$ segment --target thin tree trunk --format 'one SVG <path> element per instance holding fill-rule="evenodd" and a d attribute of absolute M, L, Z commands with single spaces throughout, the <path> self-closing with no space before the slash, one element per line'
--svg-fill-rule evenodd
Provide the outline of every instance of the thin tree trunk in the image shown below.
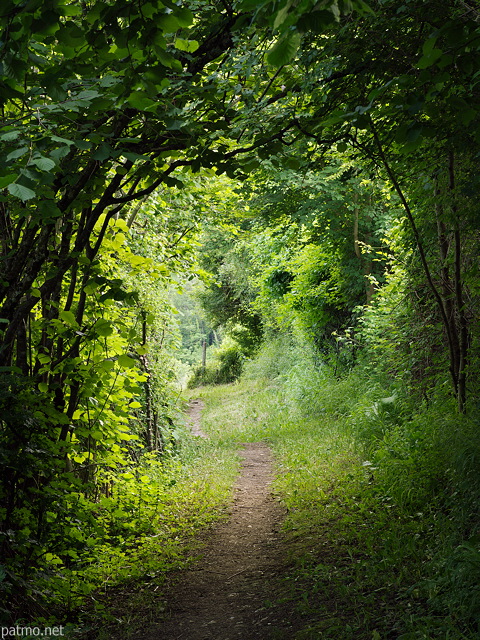
<path fill-rule="evenodd" d="M 450 323 L 442 296 L 434 282 L 423 244 L 412 211 L 395 174 L 387 159 L 375 126 L 372 120 L 370 119 L 372 133 L 383 165 L 401 201 L 414 236 L 420 259 L 429 287 L 437 303 L 443 325 L 447 335 L 450 364 L 450 372 L 460 412 L 465 412 L 466 398 L 466 373 L 465 369 L 468 352 L 468 328 L 464 312 L 462 282 L 461 277 L 461 251 L 460 234 L 458 228 L 455 237 L 455 272 L 456 312 L 460 319 L 460 336 L 456 322 Z M 452 192 L 454 187 L 454 170 L 452 153 L 450 172 L 450 187 Z M 460 346 L 459 352 L 456 347 L 457 342 Z"/>
<path fill-rule="evenodd" d="M 454 276 L 456 304 L 457 308 L 459 332 L 458 375 L 458 392 L 457 394 L 459 411 L 464 414 L 466 406 L 466 371 L 468 355 L 469 334 L 468 323 L 465 312 L 465 307 L 463 295 L 462 268 L 462 250 L 461 235 L 459 226 L 458 213 L 455 197 L 455 158 L 452 150 L 449 156 L 449 165 L 450 187 L 452 198 L 452 210 L 454 214 L 455 220 L 454 242 L 455 248 L 455 271 Z"/>

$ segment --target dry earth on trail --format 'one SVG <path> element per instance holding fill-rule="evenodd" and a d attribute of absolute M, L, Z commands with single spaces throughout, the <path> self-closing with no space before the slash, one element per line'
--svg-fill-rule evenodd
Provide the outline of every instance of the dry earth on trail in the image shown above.
<path fill-rule="evenodd" d="M 206 434 L 202 431 L 201 426 L 201 413 L 204 406 L 203 400 L 198 399 L 191 399 L 188 405 L 188 410 L 187 425 L 191 430 L 194 435 L 199 437 L 206 438 Z"/>
<path fill-rule="evenodd" d="M 279 597 L 279 577 L 286 569 L 287 556 L 286 544 L 282 539 L 280 528 L 285 515 L 284 510 L 269 490 L 272 477 L 272 457 L 269 448 L 263 443 L 244 444 L 241 453 L 243 458 L 241 471 L 234 489 L 234 499 L 228 521 L 218 525 L 210 532 L 205 542 L 203 557 L 190 569 L 177 572 L 164 596 L 167 602 L 168 619 L 142 634 L 143 640 L 261 640 L 294 638 L 295 623 L 301 621 L 284 606 L 275 604 Z M 199 427 L 201 402 L 190 403 L 190 426 L 204 436 Z"/>

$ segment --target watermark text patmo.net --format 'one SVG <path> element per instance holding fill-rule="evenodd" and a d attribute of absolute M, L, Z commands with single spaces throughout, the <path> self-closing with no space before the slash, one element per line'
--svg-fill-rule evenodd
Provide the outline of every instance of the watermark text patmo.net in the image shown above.
<path fill-rule="evenodd" d="M 64 634 L 64 626 L 52 626 L 48 627 L 30 626 L 25 626 L 15 625 L 17 626 L 4 627 L 0 627 L 0 635 L 1 639 L 10 638 L 32 638 L 37 637 L 41 638 L 58 637 L 62 637 Z"/>

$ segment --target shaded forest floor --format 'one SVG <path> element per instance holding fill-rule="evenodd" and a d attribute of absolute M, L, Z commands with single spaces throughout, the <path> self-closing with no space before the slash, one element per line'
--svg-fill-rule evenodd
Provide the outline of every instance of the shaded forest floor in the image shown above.
<path fill-rule="evenodd" d="M 141 636 L 153 640 L 233 640 L 281 638 L 291 637 L 296 618 L 277 602 L 280 598 L 278 576 L 285 572 L 285 543 L 279 532 L 285 512 L 271 493 L 270 486 L 272 476 L 270 448 L 261 443 L 245 444 L 242 454 L 242 468 L 234 489 L 234 498 L 229 519 L 214 529 L 208 537 L 201 561 L 174 576 L 166 596 L 169 613 L 167 621 Z"/>
<path fill-rule="evenodd" d="M 387 494 L 376 466 L 361 458 L 344 417 L 356 389 L 355 378 L 335 386 L 315 389 L 322 409 L 307 417 L 277 386 L 247 380 L 239 384 L 197 390 L 198 397 L 190 402 L 186 443 L 211 461 L 213 472 L 204 486 L 214 487 L 223 480 L 233 490 L 208 525 L 184 541 L 179 533 L 179 560 L 159 571 L 155 579 L 139 579 L 110 592 L 107 609 L 114 618 L 88 636 L 88 640 L 324 640 L 470 640 L 479 637 L 474 629 L 449 615 L 442 601 L 432 599 L 430 587 L 436 566 L 434 553 L 439 542 L 436 503 L 423 502 L 421 514 L 416 504 L 408 509 Z"/>

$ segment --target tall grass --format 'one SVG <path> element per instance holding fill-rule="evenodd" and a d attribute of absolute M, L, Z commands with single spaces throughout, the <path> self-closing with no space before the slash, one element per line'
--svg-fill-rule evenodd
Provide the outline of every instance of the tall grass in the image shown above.
<path fill-rule="evenodd" d="M 167 462 L 146 464 L 140 474 L 115 489 L 121 507 L 110 530 L 114 535 L 102 553 L 94 552 L 84 577 L 94 586 L 93 596 L 102 611 L 123 619 L 121 632 L 113 622 L 105 627 L 105 638 L 138 633 L 146 616 L 154 620 L 161 614 L 161 590 L 167 571 L 185 565 L 195 534 L 225 513 L 239 461 L 237 452 L 241 442 L 265 441 L 273 448 L 276 464 L 274 489 L 288 510 L 284 528 L 289 543 L 291 567 L 285 578 L 285 597 L 304 619 L 304 629 L 288 640 L 431 640 L 475 640 L 480 634 L 480 531 L 478 509 L 480 497 L 478 418 L 457 415 L 450 397 L 440 395 L 427 406 L 418 406 L 401 386 L 381 384 L 357 369 L 338 379 L 319 361 L 306 341 L 281 335 L 264 346 L 255 359 L 246 364 L 243 378 L 238 383 L 190 390 L 190 394 L 205 401 L 201 428 L 210 438 L 201 440 L 180 429 L 177 453 Z M 132 521 L 138 536 L 132 537 Z M 138 599 L 129 595 L 137 588 Z"/>
<path fill-rule="evenodd" d="M 373 381 L 357 369 L 339 381 L 316 360 L 308 344 L 283 337 L 266 345 L 255 360 L 247 364 L 244 379 L 238 384 L 200 391 L 206 403 L 204 426 L 214 440 L 228 448 L 242 441 L 264 440 L 272 445 L 277 463 L 275 489 L 289 510 L 285 528 L 291 542 L 293 568 L 288 578 L 290 597 L 305 616 L 305 630 L 296 638 L 385 639 L 448 638 L 454 640 L 479 638 L 480 627 L 480 553 L 479 548 L 480 448 L 476 436 L 478 425 L 473 416 L 459 417 L 449 396 L 439 396 L 427 406 L 417 406 L 397 384 L 389 388 Z"/>

